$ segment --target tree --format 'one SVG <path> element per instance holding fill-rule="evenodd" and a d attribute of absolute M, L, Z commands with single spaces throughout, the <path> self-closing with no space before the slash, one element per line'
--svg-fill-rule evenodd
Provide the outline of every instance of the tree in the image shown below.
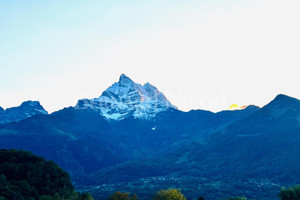
<path fill-rule="evenodd" d="M 74 189 L 69 174 L 61 169 L 57 164 L 52 161 L 48 161 L 41 157 L 35 156 L 31 152 L 11 149 L 10 150 L 0 149 L 0 200 L 5 199 L 12 200 L 63 200 L 93 200 L 90 194 L 85 194 L 79 195 Z"/>
<path fill-rule="evenodd" d="M 38 200 L 52 200 L 52 197 L 49 195 L 44 195 L 40 196 Z"/>
<path fill-rule="evenodd" d="M 138 200 L 138 198 L 136 194 L 129 195 L 131 194 L 129 193 L 123 193 L 119 191 L 118 191 L 114 193 L 107 199 L 110 200 Z"/>
<path fill-rule="evenodd" d="M 87 193 L 82 195 L 82 200 L 93 200 L 93 198 L 90 193 Z"/>
<path fill-rule="evenodd" d="M 82 199 L 78 192 L 74 191 L 73 191 L 71 195 L 67 200 L 81 200 Z"/>
<path fill-rule="evenodd" d="M 282 188 L 279 194 L 279 196 L 281 199 L 282 200 L 299 200 L 300 198 L 300 185 L 296 185 L 296 186 L 288 188 Z"/>
<path fill-rule="evenodd" d="M 131 200 L 138 200 L 138 196 L 135 194 L 133 194 L 131 198 Z"/>
<path fill-rule="evenodd" d="M 61 200 L 61 198 L 59 194 L 57 193 L 56 192 L 52 198 L 52 200 Z"/>
<path fill-rule="evenodd" d="M 153 198 L 153 200 L 186 200 L 186 199 L 182 193 L 181 194 L 180 190 L 176 189 L 169 189 L 167 190 L 161 190 L 156 193 Z"/>
<path fill-rule="evenodd" d="M 247 200 L 247 198 L 245 197 L 233 197 L 228 200 Z"/>

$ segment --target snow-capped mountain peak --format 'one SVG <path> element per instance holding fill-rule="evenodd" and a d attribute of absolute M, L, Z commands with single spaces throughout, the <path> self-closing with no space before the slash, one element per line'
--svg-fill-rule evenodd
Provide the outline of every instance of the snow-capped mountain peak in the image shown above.
<path fill-rule="evenodd" d="M 120 79 L 119 77 L 119 82 L 118 82 L 120 86 L 126 86 L 134 84 L 134 82 L 128 77 L 124 74 L 121 74 Z"/>
<path fill-rule="evenodd" d="M 143 86 L 134 82 L 128 77 L 124 74 L 122 74 L 119 79 L 119 81 L 115 83 L 104 91 L 100 97 L 89 100 L 90 99 L 83 99 L 78 101 L 76 108 L 81 109 L 89 108 L 92 109 L 99 110 L 102 115 L 109 119 L 119 120 L 124 118 L 128 116 L 132 116 L 136 118 L 141 118 L 148 119 L 154 117 L 158 113 L 166 110 L 170 108 L 175 108 L 160 91 L 149 83 L 144 84 Z"/>

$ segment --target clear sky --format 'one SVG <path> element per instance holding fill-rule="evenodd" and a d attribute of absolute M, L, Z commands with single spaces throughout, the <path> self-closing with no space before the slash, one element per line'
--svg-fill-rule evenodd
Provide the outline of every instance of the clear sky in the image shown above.
<path fill-rule="evenodd" d="M 226 109 L 232 104 L 245 105 L 252 104 L 263 106 L 281 92 L 300 99 L 300 80 L 299 76 L 300 60 L 300 0 L 292 0 L 170 0 L 42 0 L 9 0 L 0 2 L 0 105 L 4 108 L 15 106 L 26 100 L 38 100 L 50 112 L 69 106 L 74 106 L 78 99 L 98 97 L 105 89 L 118 80 L 120 74 L 124 73 L 136 82 L 141 83 L 149 82 L 157 87 L 174 105 L 183 110 L 200 109 L 215 111 Z"/>

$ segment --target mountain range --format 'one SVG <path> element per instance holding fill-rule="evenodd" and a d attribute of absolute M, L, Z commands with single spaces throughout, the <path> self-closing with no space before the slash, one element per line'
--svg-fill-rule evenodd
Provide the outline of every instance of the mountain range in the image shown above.
<path fill-rule="evenodd" d="M 4 110 L 0 108 L 0 148 L 12 148 L 29 150 L 36 154 L 53 160 L 70 173 L 74 183 L 78 188 L 92 191 L 96 199 L 106 198 L 114 190 L 128 191 L 137 193 L 141 199 L 147 199 L 155 190 L 173 187 L 181 188 L 183 193 L 190 199 L 195 199 L 199 196 L 204 196 L 208 199 L 217 199 L 240 195 L 255 199 L 276 199 L 280 186 L 296 184 L 299 179 L 300 160 L 299 156 L 300 150 L 300 100 L 284 95 L 279 95 L 267 105 L 262 108 L 252 105 L 248 106 L 244 109 L 214 113 L 202 110 L 180 111 L 156 88 L 148 83 L 142 85 L 138 84 L 122 73 L 119 80 L 101 94 L 98 98 L 81 100 L 73 107 L 65 108 L 51 114 L 47 113 L 38 102 L 25 102 L 19 107 Z"/>

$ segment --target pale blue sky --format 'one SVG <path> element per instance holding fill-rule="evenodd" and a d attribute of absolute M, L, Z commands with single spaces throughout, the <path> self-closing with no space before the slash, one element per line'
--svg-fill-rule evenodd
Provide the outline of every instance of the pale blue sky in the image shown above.
<path fill-rule="evenodd" d="M 300 38 L 299 15 L 300 5 L 299 0 L 242 0 L 222 1 L 212 0 L 208 1 L 194 0 L 181 1 L 177 0 L 109 1 L 74 0 L 64 1 L 12 1 L 0 1 L 0 105 L 4 108 L 15 106 L 28 99 L 40 101 L 45 108 L 51 112 L 67 106 L 73 106 L 79 98 L 97 98 L 105 89 L 118 79 L 120 74 L 124 73 L 139 83 L 150 82 L 163 92 L 172 103 L 182 110 L 203 109 L 215 111 L 226 109 L 233 103 L 241 105 L 254 104 L 263 106 L 280 92 L 300 99 L 299 83 L 300 49 Z"/>

